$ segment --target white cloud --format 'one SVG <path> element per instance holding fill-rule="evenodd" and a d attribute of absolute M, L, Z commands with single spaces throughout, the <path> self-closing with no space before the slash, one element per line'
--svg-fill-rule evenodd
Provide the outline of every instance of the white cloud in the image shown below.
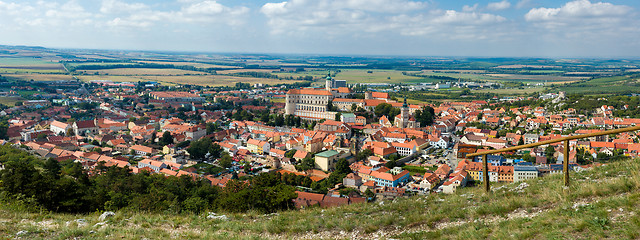
<path fill-rule="evenodd" d="M 466 5 L 463 6 L 462 11 L 467 12 L 471 12 L 476 11 L 477 7 L 478 9 L 478 5 L 477 3 L 472 6 Z"/>
<path fill-rule="evenodd" d="M 596 3 L 592 3 L 588 0 L 578 0 L 570 2 L 559 8 L 537 8 L 531 9 L 525 16 L 526 21 L 553 21 L 575 19 L 582 19 L 597 18 L 601 19 L 606 18 L 619 18 L 624 17 L 633 10 L 630 7 L 622 5 L 614 5 L 610 3 L 600 2 Z"/>
<path fill-rule="evenodd" d="M 236 25 L 243 24 L 249 9 L 245 7 L 228 7 L 221 4 L 216 1 L 208 1 L 178 1 L 185 4 L 179 11 L 163 11 L 145 10 L 136 12 L 132 12 L 127 16 L 117 16 L 108 21 L 107 25 L 113 27 L 142 28 L 147 28 L 155 25 L 158 23 L 220 23 L 230 25 Z M 144 7 L 140 4 L 139 9 L 147 9 L 146 4 Z"/>
<path fill-rule="evenodd" d="M 303 35 L 312 35 L 316 33 L 326 33 L 332 36 L 356 37 L 365 35 L 370 36 L 380 35 L 384 31 L 409 36 L 420 36 L 436 34 L 445 39 L 454 38 L 471 38 L 479 36 L 488 37 L 488 34 L 480 33 L 479 28 L 487 24 L 500 24 L 506 21 L 504 17 L 496 15 L 476 12 L 477 5 L 464 7 L 462 12 L 451 10 L 433 10 L 427 11 L 415 9 L 425 9 L 429 7 L 423 3 L 397 0 L 393 1 L 381 0 L 370 1 L 358 0 L 339 1 L 335 0 L 318 0 L 314 1 L 298 0 L 292 0 L 287 2 L 269 3 L 263 5 L 261 12 L 269 19 L 268 23 L 274 35 L 285 34 L 298 36 Z"/>
<path fill-rule="evenodd" d="M 511 5 L 510 1 L 504 0 L 500 2 L 492 2 L 487 5 L 487 9 L 494 11 L 498 11 L 508 9 Z"/>
<path fill-rule="evenodd" d="M 148 8 L 150 7 L 145 4 L 141 3 L 126 3 L 121 1 L 115 0 L 103 0 L 102 3 L 100 10 L 101 13 L 108 14 L 128 12 L 133 12 L 150 9 Z"/>

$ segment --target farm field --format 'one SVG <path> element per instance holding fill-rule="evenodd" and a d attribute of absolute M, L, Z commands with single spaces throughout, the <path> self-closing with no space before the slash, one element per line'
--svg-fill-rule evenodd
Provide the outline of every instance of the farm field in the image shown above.
<path fill-rule="evenodd" d="M 536 92 L 540 92 L 544 91 L 545 88 L 541 87 L 530 87 L 532 88 L 516 89 L 489 89 L 475 90 L 472 92 L 489 93 L 502 94 L 511 95 L 528 94 Z"/>
<path fill-rule="evenodd" d="M 194 62 L 181 62 L 175 61 L 177 62 L 167 61 L 137 61 L 140 63 L 164 64 L 171 64 L 177 66 L 192 66 L 198 68 L 227 68 L 225 69 L 234 68 L 242 68 L 238 66 L 220 65 L 213 64 Z"/>
<path fill-rule="evenodd" d="M 0 97 L 0 104 L 3 104 L 7 106 L 15 106 L 15 103 L 18 102 L 24 101 L 25 99 L 21 97 Z"/>
<path fill-rule="evenodd" d="M 280 74 L 279 72 L 273 73 L 275 71 L 272 69 L 235 69 L 233 70 L 224 70 L 216 71 L 216 73 L 221 74 L 230 74 L 246 72 L 257 72 L 270 73 L 276 75 Z"/>
<path fill-rule="evenodd" d="M 566 82 L 579 81 L 587 78 L 583 77 L 570 77 L 560 76 L 538 75 L 531 75 L 509 74 L 486 74 L 486 76 L 494 77 L 494 80 L 507 81 L 512 81 L 535 82 L 548 81 L 559 82 L 559 81 Z"/>
<path fill-rule="evenodd" d="M 419 77 L 407 76 L 403 75 L 401 71 L 389 70 L 342 70 L 338 73 L 335 78 L 341 80 L 347 80 L 347 83 L 353 84 L 354 83 L 393 83 L 410 82 L 414 83 L 425 82 L 431 82 Z M 368 73 L 367 71 L 372 71 L 372 73 Z"/>
<path fill-rule="evenodd" d="M 612 93 L 636 93 L 640 92 L 640 84 L 638 76 L 617 76 L 611 77 L 598 78 L 586 81 L 578 82 L 565 85 L 555 88 L 560 91 L 565 91 L 569 94 L 589 94 Z"/>
<path fill-rule="evenodd" d="M 49 60 L 41 58 L 23 57 L 0 57 L 0 66 L 23 66 L 44 65 L 59 65 L 59 62 L 56 60 Z"/>
<path fill-rule="evenodd" d="M 140 79 L 151 81 L 166 82 L 178 84 L 191 84 L 205 86 L 233 86 L 239 82 L 251 84 L 262 83 L 271 85 L 275 84 L 294 83 L 300 81 L 292 80 L 264 79 L 265 78 L 236 77 L 234 76 L 214 75 L 195 76 L 141 76 Z"/>
<path fill-rule="evenodd" d="M 7 74 L 0 72 L 4 77 L 20 80 L 28 81 L 32 80 L 37 81 L 48 81 L 69 80 L 73 80 L 73 79 L 70 75 L 64 74 L 57 74 L 35 73 L 11 73 Z"/>
<path fill-rule="evenodd" d="M 139 76 L 156 75 L 160 76 L 183 75 L 198 75 L 206 73 L 196 71 L 192 71 L 177 69 L 171 69 L 149 68 L 117 68 L 115 69 L 88 70 L 77 70 L 80 72 L 84 72 L 87 74 L 93 74 L 97 73 L 101 75 L 106 75 L 129 76 Z"/>

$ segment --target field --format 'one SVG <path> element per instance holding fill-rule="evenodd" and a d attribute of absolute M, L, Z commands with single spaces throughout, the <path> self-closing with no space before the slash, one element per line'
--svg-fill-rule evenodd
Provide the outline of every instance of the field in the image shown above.
<path fill-rule="evenodd" d="M 493 77 L 494 80 L 505 81 L 511 81 L 534 82 L 541 82 L 545 81 L 554 82 L 572 82 L 581 80 L 587 78 L 583 77 L 571 77 L 547 75 L 533 75 L 511 74 L 487 74 L 487 76 Z"/>
<path fill-rule="evenodd" d="M 474 90 L 473 92 L 487 93 L 491 93 L 507 95 L 513 95 L 530 94 L 535 92 L 539 92 L 539 93 L 543 92 L 546 89 L 542 87 L 530 87 L 532 88 L 516 89 L 486 89 Z"/>
<path fill-rule="evenodd" d="M 171 64 L 177 66 L 191 66 L 199 68 L 242 68 L 237 66 L 220 65 L 204 63 L 192 62 L 182 62 L 162 61 L 138 61 L 141 63 L 165 64 Z"/>
<path fill-rule="evenodd" d="M 84 72 L 89 75 L 97 73 L 100 75 L 107 75 L 130 76 L 141 76 L 156 75 L 161 76 L 184 75 L 197 75 L 206 74 L 206 73 L 194 71 L 190 71 L 178 69 L 170 69 L 148 68 L 118 68 L 114 69 L 90 70 L 79 70 L 80 72 Z"/>
<path fill-rule="evenodd" d="M 15 103 L 18 102 L 24 101 L 25 99 L 21 97 L 0 97 L 0 104 L 3 104 L 9 106 L 15 106 Z"/>
<path fill-rule="evenodd" d="M 294 83 L 300 81 L 290 80 L 268 79 L 257 78 L 217 75 L 195 76 L 191 76 L 141 76 L 140 79 L 148 81 L 153 81 L 166 82 L 178 84 L 191 84 L 205 86 L 233 86 L 239 82 L 253 84 L 260 83 L 273 85 L 272 84 Z"/>
<path fill-rule="evenodd" d="M 22 66 L 43 65 L 61 65 L 57 62 L 59 61 L 52 60 L 48 60 L 40 58 L 18 57 L 0 57 L 0 66 Z"/>
<path fill-rule="evenodd" d="M 430 82 L 418 77 L 408 76 L 403 75 L 401 71 L 387 70 L 346 70 L 342 70 L 337 74 L 335 78 L 341 80 L 347 80 L 347 83 L 351 84 L 356 83 L 395 83 L 410 82 L 414 83 L 425 82 Z M 373 73 L 368 73 L 367 71 L 371 71 Z"/>
<path fill-rule="evenodd" d="M 29 80 L 40 81 L 49 81 L 68 80 L 72 80 L 74 79 L 70 76 L 65 74 L 58 74 L 30 73 L 32 74 L 24 73 L 19 73 L 15 74 L 1 74 L 4 76 L 8 78 L 12 78 L 20 80 L 31 81 Z"/>
<path fill-rule="evenodd" d="M 578 82 L 560 86 L 559 85 L 556 89 L 560 91 L 565 91 L 569 94 L 588 94 L 611 93 L 635 93 L 640 92 L 640 84 L 638 76 L 617 76 L 613 77 L 596 78 L 591 80 Z"/>

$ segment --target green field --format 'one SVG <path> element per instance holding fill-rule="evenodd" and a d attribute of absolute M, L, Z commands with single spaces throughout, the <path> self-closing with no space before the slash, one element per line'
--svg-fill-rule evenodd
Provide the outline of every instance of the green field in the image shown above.
<path fill-rule="evenodd" d="M 21 97 L 0 97 L 0 104 L 3 104 L 9 106 L 15 106 L 15 103 L 18 102 L 24 101 L 25 99 Z"/>
<path fill-rule="evenodd" d="M 359 83 L 397 83 L 408 82 L 415 83 L 426 82 L 430 82 L 418 77 L 408 76 L 403 75 L 401 71 L 389 70 L 341 70 L 341 72 L 337 73 L 335 79 L 346 80 L 348 84 Z M 368 73 L 368 71 L 372 71 L 372 73 Z"/>
<path fill-rule="evenodd" d="M 587 94 L 594 93 L 592 94 L 605 93 L 613 94 L 628 93 L 635 93 L 640 92 L 640 84 L 638 76 L 620 76 L 597 78 L 591 80 L 578 82 L 560 86 L 559 85 L 556 89 L 560 91 L 565 91 L 569 94 Z"/>
<path fill-rule="evenodd" d="M 20 57 L 16 58 L 10 57 L 0 57 L 0 66 L 4 65 L 7 66 L 15 66 L 36 65 L 43 65 L 54 64 L 58 65 L 59 64 L 57 60 L 48 60 L 40 58 Z"/>

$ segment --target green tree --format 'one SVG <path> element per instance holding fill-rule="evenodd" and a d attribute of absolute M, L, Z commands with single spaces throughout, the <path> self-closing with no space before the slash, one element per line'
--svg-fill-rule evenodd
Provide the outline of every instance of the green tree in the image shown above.
<path fill-rule="evenodd" d="M 173 144 L 174 140 L 174 139 L 170 132 L 169 131 L 165 131 L 162 136 L 159 140 L 159 144 L 165 146 L 163 145 L 168 145 Z"/>
<path fill-rule="evenodd" d="M 222 156 L 219 161 L 220 166 L 224 167 L 225 168 L 230 168 L 232 165 L 232 159 L 230 155 L 225 152 L 222 155 Z"/>
<path fill-rule="evenodd" d="M 336 164 L 335 168 L 335 172 L 342 174 L 347 174 L 352 172 L 352 171 L 349 166 L 349 162 L 344 158 L 340 158 Z"/>

